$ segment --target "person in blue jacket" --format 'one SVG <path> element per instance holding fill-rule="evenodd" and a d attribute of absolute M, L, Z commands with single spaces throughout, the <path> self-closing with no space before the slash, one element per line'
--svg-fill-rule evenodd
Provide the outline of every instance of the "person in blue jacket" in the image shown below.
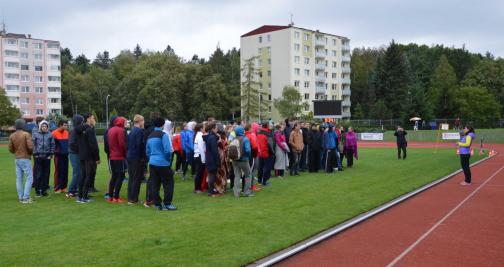
<path fill-rule="evenodd" d="M 249 197 L 253 196 L 251 189 L 251 171 L 249 163 L 249 159 L 251 155 L 251 149 L 250 140 L 245 136 L 245 132 L 243 126 L 237 126 L 235 129 L 236 136 L 239 140 L 241 146 L 240 150 L 243 152 L 238 160 L 233 160 L 234 178 L 233 192 L 236 197 L 240 197 L 240 193 L 241 189 L 240 182 L 242 175 L 245 177 L 244 196 Z"/>
<path fill-rule="evenodd" d="M 154 130 L 148 137 L 146 145 L 146 154 L 149 160 L 150 179 L 152 179 L 152 192 L 151 196 L 154 200 L 154 204 L 157 210 L 176 210 L 177 208 L 172 204 L 174 187 L 174 178 L 173 180 L 174 173 L 171 167 L 171 163 L 172 149 L 170 137 L 166 133 L 162 131 L 165 121 L 163 118 L 158 118 L 154 120 Z M 161 183 L 163 186 L 164 192 L 163 205 L 161 204 L 161 200 L 159 194 Z"/>
<path fill-rule="evenodd" d="M 196 124 L 194 121 L 188 122 L 181 134 L 182 149 L 183 149 L 185 155 L 186 163 L 183 167 L 183 178 L 185 181 L 187 170 L 189 165 L 191 165 L 191 173 L 192 175 L 196 174 L 194 172 L 195 168 L 192 166 L 194 154 L 194 128 Z"/>
<path fill-rule="evenodd" d="M 338 141 L 338 137 L 337 133 L 334 131 L 334 126 L 331 124 L 328 125 L 328 130 L 324 135 L 324 141 L 326 152 L 326 159 L 325 166 L 326 172 L 331 173 L 333 172 L 333 169 L 335 165 L 337 166 L 339 171 L 343 171 L 342 170 L 341 162 L 339 158 Z"/>

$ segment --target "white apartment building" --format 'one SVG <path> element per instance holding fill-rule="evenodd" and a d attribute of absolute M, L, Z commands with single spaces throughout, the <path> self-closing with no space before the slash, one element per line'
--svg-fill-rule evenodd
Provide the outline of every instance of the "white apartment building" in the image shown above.
<path fill-rule="evenodd" d="M 242 67 L 247 59 L 256 57 L 255 66 L 258 72 L 257 80 L 260 84 L 259 88 L 267 96 L 261 101 L 261 105 L 268 105 L 269 114 L 261 115 L 261 119 L 271 118 L 275 121 L 282 120 L 281 116 L 274 108 L 272 99 L 280 98 L 285 85 L 291 85 L 297 88 L 309 106 L 304 112 L 313 111 L 313 100 L 341 100 L 342 110 L 341 116 L 335 117 L 339 119 L 350 118 L 350 97 L 351 93 L 350 84 L 350 47 L 348 38 L 313 30 L 296 27 L 292 25 L 282 26 L 265 25 L 241 36 L 241 45 L 240 50 Z M 242 83 L 244 78 L 242 74 Z"/>
<path fill-rule="evenodd" d="M 7 33 L 4 30 L 0 32 L 0 86 L 5 89 L 7 96 L 12 103 L 20 109 L 23 114 L 23 118 L 29 119 L 33 119 L 38 116 L 46 116 L 51 113 L 62 114 L 61 91 L 61 72 L 60 43 L 56 41 L 33 39 L 30 35 Z"/>

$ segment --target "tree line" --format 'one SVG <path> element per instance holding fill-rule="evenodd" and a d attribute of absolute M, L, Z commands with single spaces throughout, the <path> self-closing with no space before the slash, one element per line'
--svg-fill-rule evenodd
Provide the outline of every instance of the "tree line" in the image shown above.
<path fill-rule="evenodd" d="M 424 119 L 453 119 L 457 117 L 480 126 L 492 126 L 501 118 L 504 111 L 504 59 L 496 58 L 489 53 L 485 55 L 470 53 L 464 48 L 451 48 L 440 45 L 431 46 L 412 44 L 404 45 L 398 44 L 393 41 L 386 47 L 376 48 L 357 48 L 353 50 L 351 63 L 352 113 L 352 119 L 401 119 L 406 120 L 414 116 L 418 116 Z"/>

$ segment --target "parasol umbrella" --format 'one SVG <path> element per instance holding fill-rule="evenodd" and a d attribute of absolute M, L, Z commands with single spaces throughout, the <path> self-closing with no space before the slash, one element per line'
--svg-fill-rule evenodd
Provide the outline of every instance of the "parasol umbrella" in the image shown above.
<path fill-rule="evenodd" d="M 409 119 L 411 120 L 409 121 L 419 121 L 422 119 L 418 117 L 414 117 Z"/>

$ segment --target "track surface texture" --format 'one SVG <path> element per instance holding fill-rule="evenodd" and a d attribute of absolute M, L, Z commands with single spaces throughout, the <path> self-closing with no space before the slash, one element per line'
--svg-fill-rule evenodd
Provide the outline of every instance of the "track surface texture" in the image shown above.
<path fill-rule="evenodd" d="M 497 150 L 497 155 L 472 168 L 473 183 L 469 186 L 459 185 L 464 179 L 462 172 L 440 184 L 394 207 L 318 244 L 279 263 L 278 266 L 447 266 L 504 266 L 504 145 L 489 145 L 485 147 Z M 367 143 L 361 143 L 361 147 L 391 147 L 394 143 Z M 436 143 L 410 143 L 410 147 L 432 146 Z M 449 147 L 454 147 L 453 144 L 445 144 Z"/>

